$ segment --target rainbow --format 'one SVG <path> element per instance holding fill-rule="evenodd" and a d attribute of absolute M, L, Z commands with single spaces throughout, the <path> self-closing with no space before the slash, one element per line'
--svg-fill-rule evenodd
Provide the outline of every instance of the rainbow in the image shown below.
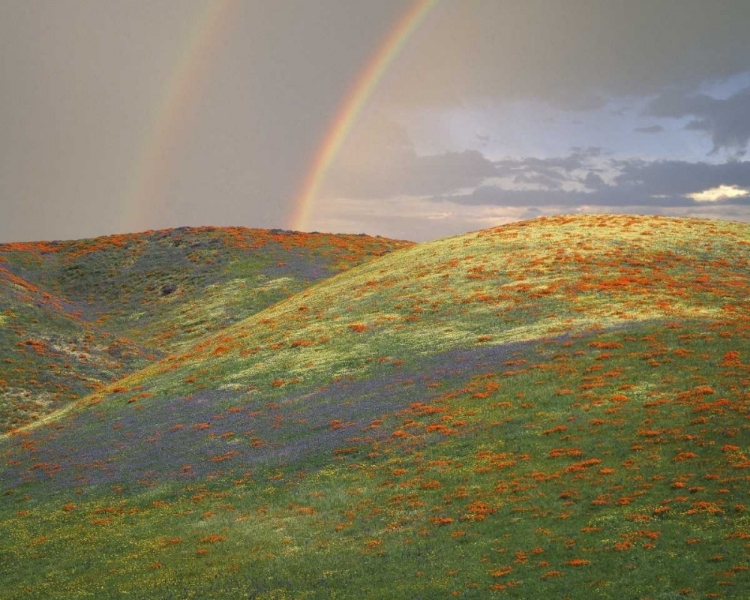
<path fill-rule="evenodd" d="M 172 170 L 172 161 L 177 154 L 181 135 L 191 109 L 199 99 L 207 81 L 210 67 L 218 46 L 232 22 L 232 17 L 238 5 L 238 0 L 214 0 L 204 2 L 194 21 L 192 30 L 186 37 L 186 43 L 179 54 L 181 58 L 163 87 L 160 100 L 154 104 L 147 135 L 134 166 L 130 181 L 134 182 L 131 188 L 127 190 L 121 204 L 120 225 L 127 231 L 141 230 L 159 219 L 154 209 L 163 204 L 165 187 Z"/>
<path fill-rule="evenodd" d="M 319 146 L 310 167 L 296 196 L 288 220 L 288 228 L 296 230 L 305 230 L 319 189 L 330 167 L 357 118 L 361 112 L 389 66 L 400 53 L 412 35 L 439 0 L 417 0 L 390 30 L 345 97 L 335 115 L 322 142 Z"/>

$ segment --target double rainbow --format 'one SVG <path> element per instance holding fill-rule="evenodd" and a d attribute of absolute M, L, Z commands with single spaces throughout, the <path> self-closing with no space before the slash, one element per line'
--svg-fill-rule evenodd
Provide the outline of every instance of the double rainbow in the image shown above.
<path fill-rule="evenodd" d="M 168 178 L 190 107 L 199 99 L 208 79 L 211 62 L 238 6 L 238 0 L 214 0 L 205 2 L 203 10 L 197 15 L 193 31 L 187 38 L 187 43 L 181 54 L 182 58 L 165 85 L 162 97 L 155 105 L 148 137 L 137 160 L 132 178 L 133 187 L 128 190 L 122 205 L 121 221 L 129 231 L 138 229 L 156 218 L 155 209 L 163 202 L 165 182 Z M 416 0 L 391 28 L 344 98 L 316 152 L 287 218 L 289 228 L 302 230 L 306 228 L 319 188 L 353 125 L 389 66 L 402 50 L 416 29 L 439 0 Z"/>

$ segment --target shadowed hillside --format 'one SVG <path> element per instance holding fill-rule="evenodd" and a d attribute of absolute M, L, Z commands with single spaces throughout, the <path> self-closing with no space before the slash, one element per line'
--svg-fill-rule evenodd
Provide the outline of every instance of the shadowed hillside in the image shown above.
<path fill-rule="evenodd" d="M 185 228 L 64 242 L 0 244 L 0 429 L 22 425 L 149 363 L 292 295 L 314 282 L 410 243 L 353 235 L 299 234 L 293 232 L 226 228 Z"/>
<path fill-rule="evenodd" d="M 390 597 L 623 598 L 706 597 L 748 597 L 748 418 L 750 375 L 750 227 L 744 224 L 650 217 L 578 216 L 534 220 L 404 248 L 325 280 L 193 344 L 173 343 L 170 355 L 1 442 L 0 574 L 11 597 L 38 598 L 138 595 L 153 597 L 248 597 L 271 598 Z"/>

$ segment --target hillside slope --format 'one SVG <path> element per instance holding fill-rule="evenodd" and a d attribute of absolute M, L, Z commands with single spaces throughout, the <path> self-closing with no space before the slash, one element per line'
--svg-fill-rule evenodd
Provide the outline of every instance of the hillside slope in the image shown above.
<path fill-rule="evenodd" d="M 634 597 L 748 597 L 748 460 L 750 227 L 741 224 L 651 217 L 580 216 L 535 220 L 405 248 L 320 283 L 96 393 L 41 425 L 0 441 L 2 496 L 0 523 L 0 573 L 13 597 L 117 597 L 128 590 L 153 597 L 350 597 L 352 588 L 362 597 L 621 597 L 624 589 Z"/>
<path fill-rule="evenodd" d="M 302 234 L 280 231 L 204 227 L 186 228 L 63 242 L 0 244 L 0 411 L 0 430 L 27 423 L 102 385 L 145 366 L 149 362 L 245 318 L 319 280 L 410 243 L 355 235 Z"/>

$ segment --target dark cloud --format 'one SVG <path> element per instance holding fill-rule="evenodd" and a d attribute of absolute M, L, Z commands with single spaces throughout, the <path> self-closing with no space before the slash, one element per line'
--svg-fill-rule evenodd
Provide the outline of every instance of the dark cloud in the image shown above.
<path fill-rule="evenodd" d="M 642 195 L 634 196 L 616 188 L 595 192 L 568 191 L 562 190 L 509 190 L 492 185 L 482 186 L 467 194 L 450 196 L 450 201 L 460 204 L 475 206 L 532 207 L 578 207 L 583 205 L 596 206 L 614 206 L 660 204 L 656 202 L 649 202 L 648 198 Z M 688 204 L 684 202 L 677 204 L 683 206 Z M 442 201 L 446 198 L 438 198 Z"/>
<path fill-rule="evenodd" d="M 714 164 L 702 162 L 695 163 L 683 161 L 658 161 L 628 160 L 626 161 L 613 161 L 613 165 L 621 172 L 614 181 L 617 187 L 629 189 L 639 189 L 649 195 L 663 196 L 681 195 L 698 192 L 724 185 L 746 188 L 750 187 L 750 161 L 732 161 L 721 164 Z"/>
<path fill-rule="evenodd" d="M 599 189 L 603 188 L 607 185 L 600 175 L 592 171 L 590 171 L 583 179 L 582 181 L 585 186 L 590 189 Z"/>
<path fill-rule="evenodd" d="M 495 163 L 500 173 L 505 173 L 509 174 L 516 170 L 530 171 L 530 170 L 553 177 L 563 171 L 569 172 L 586 167 L 592 159 L 598 157 L 602 151 L 598 148 L 572 148 L 570 155 L 563 157 L 539 158 L 530 157 L 519 160 L 515 159 L 502 160 Z"/>
<path fill-rule="evenodd" d="M 710 136 L 713 143 L 712 155 L 724 149 L 739 157 L 745 154 L 750 137 L 750 88 L 746 88 L 725 99 L 717 99 L 704 94 L 688 94 L 678 91 L 670 91 L 661 95 L 649 104 L 646 110 L 646 114 L 657 117 L 677 118 L 694 117 L 685 127 L 685 129 L 705 132 Z"/>
<path fill-rule="evenodd" d="M 653 125 L 651 126 L 636 128 L 633 131 L 637 133 L 652 134 L 660 133 L 664 131 L 663 127 L 659 125 Z"/>
<path fill-rule="evenodd" d="M 479 184 L 483 179 L 495 175 L 495 168 L 492 162 L 485 158 L 480 152 L 472 150 L 466 150 L 462 152 L 455 152 L 432 156 L 418 157 L 413 163 L 413 169 L 407 176 L 404 186 L 406 193 L 418 195 L 442 192 L 447 189 L 455 189 Z"/>
<path fill-rule="evenodd" d="M 496 176 L 512 178 L 513 183 L 521 185 L 526 184 L 538 186 L 550 190 L 562 190 L 565 183 L 580 183 L 589 188 L 602 186 L 604 182 L 598 174 L 601 169 L 596 160 L 602 155 L 602 149 L 597 147 L 590 147 L 586 148 L 574 147 L 568 156 L 561 157 L 512 159 L 495 162 Z"/>
<path fill-rule="evenodd" d="M 485 178 L 495 176 L 497 167 L 477 150 L 470 150 L 423 156 L 418 156 L 407 133 L 400 125 L 380 115 L 370 116 L 347 142 L 341 153 L 340 160 L 336 170 L 327 180 L 324 194 L 335 197 L 360 198 L 381 198 L 399 195 L 436 195 L 449 193 L 462 188 L 469 188 L 479 186 Z"/>
<path fill-rule="evenodd" d="M 599 168 L 603 171 L 606 166 L 619 172 L 609 184 L 593 169 L 584 176 L 578 176 L 568 173 L 568 183 L 583 183 L 587 190 L 564 189 L 565 174 L 558 172 L 558 178 L 548 182 L 542 173 L 556 169 L 559 164 L 579 164 L 568 157 L 563 159 L 520 159 L 516 161 L 503 161 L 502 173 L 517 172 L 513 183 L 530 183 L 547 184 L 544 189 L 507 189 L 497 185 L 481 185 L 470 193 L 436 197 L 438 201 L 448 200 L 452 202 L 467 205 L 531 207 L 571 207 L 586 206 L 615 207 L 642 206 L 650 209 L 706 206 L 707 202 L 699 202 L 686 195 L 725 185 L 750 189 L 750 161 L 743 162 L 735 161 L 723 164 L 695 163 L 679 161 L 610 160 Z M 743 196 L 711 202 L 711 206 L 750 205 L 750 197 Z M 546 168 L 546 162 L 555 167 Z"/>
<path fill-rule="evenodd" d="M 475 206 L 533 207 L 576 208 L 590 206 L 617 208 L 639 206 L 652 210 L 659 208 L 702 207 L 710 203 L 696 201 L 691 198 L 680 196 L 653 197 L 645 193 L 643 189 L 629 189 L 617 187 L 610 187 L 592 192 L 553 190 L 509 190 L 494 186 L 482 186 L 468 194 L 434 198 L 439 201 L 447 200 L 459 204 Z M 715 201 L 709 204 L 713 206 L 743 205 L 750 206 L 750 198 L 743 197 Z"/>
<path fill-rule="evenodd" d="M 337 169 L 329 176 L 323 193 L 328 197 L 363 198 L 385 198 L 403 195 L 426 196 L 441 196 L 453 194 L 463 189 L 480 187 L 487 178 L 507 178 L 518 186 L 531 186 L 548 190 L 562 190 L 566 183 L 575 182 L 591 187 L 598 187 L 605 184 L 598 173 L 603 167 L 596 163 L 604 155 L 600 147 L 573 147 L 567 156 L 544 158 L 511 159 L 492 161 L 476 150 L 418 156 L 408 135 L 402 127 L 380 115 L 371 118 L 347 143 L 341 154 L 341 159 Z"/>
<path fill-rule="evenodd" d="M 573 147 L 567 156 L 544 158 L 533 157 L 492 161 L 476 150 L 418 156 L 404 128 L 380 115 L 371 118 L 347 143 L 341 154 L 341 159 L 337 169 L 327 180 L 323 193 L 328 197 L 363 198 L 387 198 L 402 195 L 425 196 L 441 196 L 453 194 L 463 189 L 480 187 L 487 178 L 509 178 L 516 186 L 532 186 L 548 190 L 562 190 L 566 183 L 575 182 L 591 187 L 605 185 L 598 173 L 602 168 L 595 163 L 604 155 L 600 147 Z"/>
<path fill-rule="evenodd" d="M 515 176 L 513 179 L 514 184 L 521 185 L 525 184 L 530 185 L 540 186 L 549 190 L 562 188 L 563 175 L 558 173 L 554 174 L 556 176 L 550 176 L 538 173 L 522 173 Z"/>
<path fill-rule="evenodd" d="M 495 165 L 476 150 L 466 150 L 462 152 L 453 152 L 436 155 L 418 156 L 412 153 L 396 161 L 392 157 L 383 159 L 378 170 L 340 170 L 331 176 L 325 187 L 326 195 L 354 198 L 392 197 L 398 195 L 427 195 L 447 193 L 457 189 L 477 186 L 486 178 L 494 176 L 496 172 Z"/>
<path fill-rule="evenodd" d="M 363 196 L 370 197 L 401 195 L 422 195 L 439 194 L 458 189 L 478 185 L 486 178 L 495 175 L 495 166 L 478 151 L 467 150 L 463 151 L 419 157 L 415 155 L 409 160 L 399 165 L 389 173 L 373 173 L 366 180 L 357 182 L 350 190 Z"/>
<path fill-rule="evenodd" d="M 607 206 L 689 207 L 697 204 L 688 195 L 724 185 L 750 189 L 750 161 L 733 160 L 720 164 L 680 161 L 653 161 L 611 158 L 601 147 L 572 147 L 567 155 L 547 158 L 530 157 L 492 161 L 477 150 L 418 156 L 408 135 L 402 127 L 382 116 L 375 116 L 350 141 L 342 153 L 344 166 L 331 175 L 326 193 L 332 197 L 357 198 L 390 198 L 407 195 L 424 196 L 470 205 L 541 207 L 586 205 Z M 746 197 L 721 200 L 724 204 L 747 203 Z"/>
<path fill-rule="evenodd" d="M 178 225 L 225 224 L 283 227 L 300 187 L 344 101 L 394 24 L 414 5 L 413 0 L 354 2 L 347 0 L 250 0 L 208 3 L 203 0 L 104 2 L 99 0 L 0 0 L 0 241 L 72 237 Z M 670 88 L 684 91 L 659 97 L 649 109 L 662 118 L 684 118 L 688 129 L 712 136 L 715 149 L 742 153 L 748 145 L 748 90 L 724 100 L 693 93 L 700 85 L 750 71 L 749 0 L 564 0 L 463 0 L 436 3 L 380 80 L 318 191 L 320 198 L 382 199 L 402 195 L 449 197 L 456 194 L 473 202 L 502 203 L 503 190 L 485 185 L 499 177 L 509 187 L 537 188 L 512 195 L 539 208 L 553 201 L 624 202 L 626 198 L 665 204 L 651 195 L 675 197 L 719 184 L 747 186 L 744 168 L 659 163 L 613 162 L 595 148 L 576 148 L 563 157 L 493 161 L 471 148 L 523 147 L 523 153 L 552 152 L 575 129 L 576 140 L 598 138 L 588 134 L 589 114 L 551 114 L 539 101 L 580 112 L 600 107 L 614 97 L 652 97 Z M 456 108 L 468 111 L 483 107 L 500 125 L 515 114 L 492 111 L 518 102 L 540 129 L 550 124 L 550 139 L 519 133 L 481 120 L 449 133 L 427 122 Z M 431 154 L 415 145 L 400 125 L 380 118 L 365 124 L 368 112 L 378 110 L 409 122 Z M 653 138 L 633 135 L 651 156 Z M 224 5 L 230 11 L 224 19 L 216 15 Z M 570 128 L 572 118 L 584 124 Z"/>
<path fill-rule="evenodd" d="M 611 96 L 645 96 L 659 93 L 671 85 L 694 90 L 704 83 L 747 71 L 750 64 L 750 3 L 745 0 L 627 0 L 568 0 L 559 3 L 546 0 L 503 1 L 499 0 L 462 0 L 461 2 L 440 2 L 410 43 L 411 52 L 398 62 L 385 85 L 392 101 L 413 106 L 459 104 L 463 101 L 537 99 L 571 110 L 600 109 Z"/>

